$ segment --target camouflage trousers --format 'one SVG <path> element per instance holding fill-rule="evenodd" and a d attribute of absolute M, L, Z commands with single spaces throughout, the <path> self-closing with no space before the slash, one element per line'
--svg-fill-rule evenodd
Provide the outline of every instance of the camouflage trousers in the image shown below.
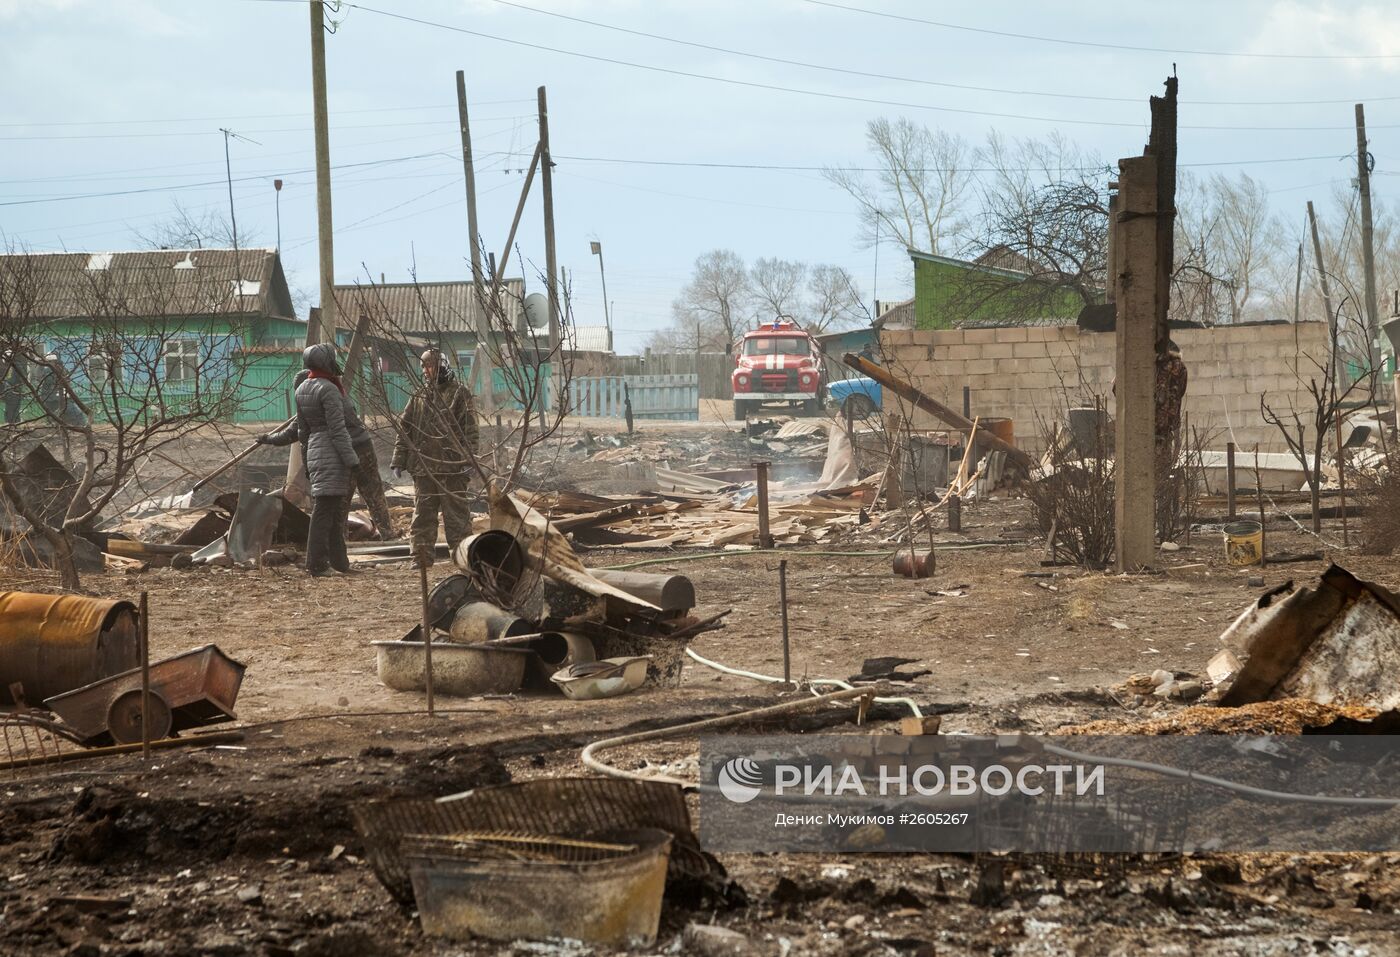
<path fill-rule="evenodd" d="M 383 483 L 372 442 L 354 447 L 360 463 L 352 472 L 353 491 L 357 490 L 382 540 L 395 538 L 395 532 L 385 496 Z"/>
<path fill-rule="evenodd" d="M 426 475 L 415 475 L 415 502 L 411 528 L 413 555 L 416 563 L 426 566 L 433 565 L 440 514 L 449 550 L 454 552 L 461 541 L 471 533 L 471 514 L 469 504 L 469 479 L 464 476 L 442 478 Z"/>

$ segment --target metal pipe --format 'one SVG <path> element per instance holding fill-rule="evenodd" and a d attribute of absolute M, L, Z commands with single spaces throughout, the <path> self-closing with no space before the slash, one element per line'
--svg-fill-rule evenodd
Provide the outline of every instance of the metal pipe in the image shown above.
<path fill-rule="evenodd" d="M 430 717 L 434 715 L 434 684 L 432 658 L 432 633 L 430 617 L 427 563 L 423 561 L 419 563 L 420 577 L 421 607 L 421 625 L 424 648 L 425 676 L 425 684 L 427 703 L 427 711 Z"/>
<path fill-rule="evenodd" d="M 141 667 L 141 740 L 143 761 L 149 759 L 151 742 L 149 717 L 150 689 L 149 625 L 148 610 L 148 593 L 143 590 L 140 594 L 139 609 L 140 622 L 139 627 L 139 636 Z"/>
<path fill-rule="evenodd" d="M 7 770 L 44 765 L 68 763 L 99 757 L 129 754 L 140 751 L 144 745 L 138 743 L 53 753 L 38 757 L 16 759 L 0 763 L 0 770 Z M 218 745 L 244 740 L 243 731 L 223 731 L 189 736 L 160 739 L 151 743 L 151 749 L 159 750 L 206 745 Z"/>

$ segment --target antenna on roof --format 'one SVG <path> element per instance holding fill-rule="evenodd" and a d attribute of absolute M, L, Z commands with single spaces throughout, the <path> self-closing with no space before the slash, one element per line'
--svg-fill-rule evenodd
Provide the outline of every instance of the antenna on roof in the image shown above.
<path fill-rule="evenodd" d="M 225 145 L 226 173 L 230 207 L 230 219 L 235 265 L 235 278 L 241 286 L 241 268 L 239 260 L 236 219 L 232 186 L 229 141 L 232 138 L 262 146 L 259 142 L 236 133 L 226 128 L 219 128 L 224 135 Z"/>

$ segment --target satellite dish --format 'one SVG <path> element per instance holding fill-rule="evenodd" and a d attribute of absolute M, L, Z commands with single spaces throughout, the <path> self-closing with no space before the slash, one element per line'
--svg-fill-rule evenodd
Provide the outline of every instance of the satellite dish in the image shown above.
<path fill-rule="evenodd" d="M 523 303 L 526 321 L 531 330 L 543 330 L 549 327 L 549 303 L 546 295 L 539 293 L 533 293 L 525 298 Z"/>

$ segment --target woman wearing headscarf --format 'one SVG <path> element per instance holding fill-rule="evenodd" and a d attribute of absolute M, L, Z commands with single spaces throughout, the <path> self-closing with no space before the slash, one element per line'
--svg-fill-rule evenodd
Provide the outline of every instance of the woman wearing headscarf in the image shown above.
<path fill-rule="evenodd" d="M 307 542 L 306 568 L 314 576 L 326 575 L 331 571 L 350 572 L 346 546 L 345 531 L 352 485 L 352 474 L 359 464 L 347 423 L 345 394 L 333 345 L 321 342 L 303 351 L 303 364 L 309 375 L 295 390 L 298 437 L 303 444 L 313 503 Z"/>

